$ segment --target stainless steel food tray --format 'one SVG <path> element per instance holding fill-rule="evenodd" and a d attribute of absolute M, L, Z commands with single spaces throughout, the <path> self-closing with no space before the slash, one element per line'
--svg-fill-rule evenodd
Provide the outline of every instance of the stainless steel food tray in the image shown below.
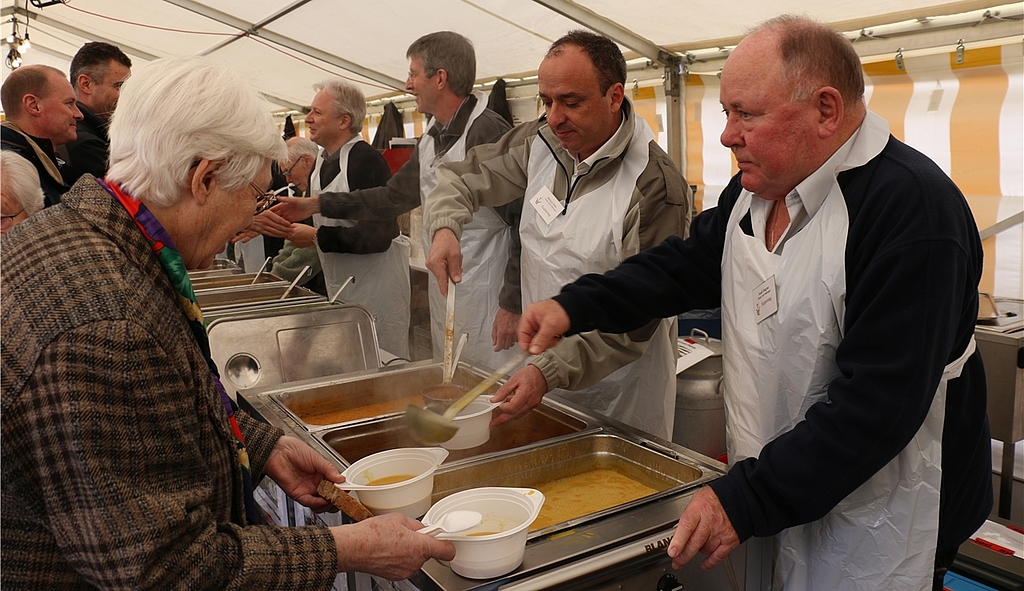
<path fill-rule="evenodd" d="M 656 441 L 630 429 L 622 431 L 610 425 L 600 431 L 581 433 L 513 452 L 441 466 L 434 476 L 433 502 L 460 490 L 485 486 L 535 486 L 539 483 L 597 468 L 609 467 L 656 488 L 658 492 L 643 498 L 556 524 L 530 533 L 522 565 L 509 574 L 490 580 L 470 580 L 455 574 L 447 565 L 435 560 L 429 560 L 412 580 L 420 590 L 481 591 L 524 585 L 528 588 L 546 589 L 559 587 L 532 583 L 560 577 L 569 571 L 585 577 L 590 567 L 581 568 L 591 560 L 607 565 L 643 560 L 645 556 L 663 556 L 676 522 L 698 488 L 722 475 L 721 464 L 671 443 Z"/>
<path fill-rule="evenodd" d="M 326 301 L 324 297 L 303 287 L 295 286 L 289 290 L 287 285 L 278 285 L 258 284 L 203 290 L 196 294 L 198 304 L 205 314 L 213 314 L 230 309 L 246 308 L 256 306 L 266 306 L 279 305 L 283 303 L 300 303 Z"/>
<path fill-rule="evenodd" d="M 239 266 L 232 261 L 225 259 L 216 258 L 211 266 L 205 269 L 187 271 L 190 279 L 221 276 L 244 273 L 244 269 Z"/>
<path fill-rule="evenodd" d="M 478 456 L 508 451 L 545 441 L 580 432 L 588 428 L 587 422 L 551 406 L 540 405 L 521 419 L 506 423 L 490 431 L 490 439 L 485 443 L 469 449 L 451 450 L 446 462 L 450 463 Z M 419 445 L 409 434 L 403 416 L 392 416 L 358 424 L 323 430 L 313 433 L 315 437 L 347 463 L 353 463 L 373 453 L 401 447 L 415 447 Z"/>
<path fill-rule="evenodd" d="M 704 474 L 702 468 L 666 454 L 664 450 L 645 446 L 614 433 L 598 432 L 563 440 L 554 441 L 475 462 L 467 462 L 439 469 L 435 476 L 432 502 L 466 489 L 491 486 L 539 488 L 545 483 L 599 469 L 613 470 L 653 489 L 658 492 L 643 498 L 593 513 L 578 516 L 531 533 L 536 536 L 567 528 L 672 494 L 700 479 Z"/>
<path fill-rule="evenodd" d="M 408 404 L 424 405 L 421 392 L 424 387 L 442 383 L 442 368 L 439 362 L 426 361 L 413 363 L 368 373 L 354 374 L 345 378 L 318 385 L 312 384 L 299 388 L 294 387 L 265 394 L 300 426 L 310 432 L 355 422 L 402 413 Z M 453 374 L 452 383 L 468 387 L 476 386 L 487 375 L 487 371 L 460 363 Z M 490 391 L 498 389 L 497 384 Z"/>
<path fill-rule="evenodd" d="M 193 288 L 196 292 L 203 290 L 252 285 L 255 279 L 256 285 L 267 284 L 282 284 L 286 286 L 289 284 L 283 279 L 270 273 L 262 273 L 258 275 L 254 273 L 233 273 L 233 274 L 204 277 L 195 278 L 191 280 Z"/>
<path fill-rule="evenodd" d="M 212 356 L 221 372 L 222 382 L 232 395 L 236 390 L 259 386 L 273 386 L 281 383 L 378 368 L 380 364 L 373 317 L 363 306 L 335 304 L 306 308 L 294 308 L 225 316 L 212 321 L 207 327 Z"/>

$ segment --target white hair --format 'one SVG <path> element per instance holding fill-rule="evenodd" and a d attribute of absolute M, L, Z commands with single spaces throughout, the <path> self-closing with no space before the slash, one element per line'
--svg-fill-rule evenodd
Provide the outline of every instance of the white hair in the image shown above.
<path fill-rule="evenodd" d="M 278 160 L 286 155 L 286 148 L 274 122 L 269 104 L 240 76 L 204 58 L 194 56 L 165 58 L 154 61 L 134 73 L 124 84 L 110 124 L 110 166 L 106 178 L 120 183 L 128 193 L 145 203 L 166 207 L 175 204 L 188 189 L 190 168 L 201 158 L 225 161 L 214 173 L 225 191 L 237 191 L 253 180 L 270 160 Z"/>
<path fill-rule="evenodd" d="M 366 116 L 366 100 L 364 94 L 354 85 L 340 78 L 330 78 L 312 86 L 315 91 L 324 91 L 331 95 L 335 112 L 333 116 L 338 117 L 348 114 L 352 120 L 348 130 L 354 134 L 360 133 Z"/>
<path fill-rule="evenodd" d="M 7 193 L 19 202 L 27 215 L 30 216 L 42 210 L 44 205 L 44 198 L 37 169 L 28 160 L 11 150 L 1 150 L 0 155 L 0 181 Z"/>
<path fill-rule="evenodd" d="M 299 159 L 302 155 L 309 155 L 311 159 L 314 163 L 319 153 L 319 146 L 310 139 L 302 137 L 295 137 L 286 141 L 287 147 L 287 154 L 288 162 L 283 162 L 279 161 L 279 164 L 293 163 Z"/>

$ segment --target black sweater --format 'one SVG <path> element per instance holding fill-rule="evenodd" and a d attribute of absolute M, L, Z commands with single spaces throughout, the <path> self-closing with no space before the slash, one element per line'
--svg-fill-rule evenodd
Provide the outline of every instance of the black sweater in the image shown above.
<path fill-rule="evenodd" d="M 392 241 L 400 233 L 396 213 L 394 217 L 373 221 L 365 220 L 357 222 L 354 227 L 322 226 L 318 229 L 316 241 L 322 251 L 336 253 L 367 254 L 385 252 L 390 248 Z M 346 167 L 349 190 L 355 190 L 384 186 L 391 176 L 390 168 L 381 153 L 364 141 L 355 143 L 349 153 Z"/>
<path fill-rule="evenodd" d="M 977 286 L 982 272 L 982 249 L 975 222 L 964 198 L 952 181 L 928 158 L 891 137 L 883 152 L 863 166 L 838 174 L 850 219 L 845 255 L 846 293 L 845 335 L 835 354 L 840 375 L 828 387 L 828 401 L 812 405 L 803 422 L 766 445 L 758 456 L 735 464 L 725 477 L 711 484 L 741 539 L 773 535 L 786 528 L 818 520 L 901 451 L 915 435 L 926 416 L 944 366 L 961 356 L 974 332 L 978 302 Z M 730 214 L 742 189 L 737 174 L 723 192 L 718 205 L 695 218 L 687 241 L 674 236 L 603 275 L 586 275 L 554 298 L 567 310 L 572 322 L 571 333 L 594 329 L 626 333 L 651 319 L 721 305 L 722 253 Z M 990 438 L 986 410 L 985 378 L 980 353 L 974 352 L 959 378 L 948 383 L 942 447 L 942 478 L 937 552 L 953 550 L 982 524 L 992 507 Z M 749 211 L 738 229 L 752 236 Z"/>

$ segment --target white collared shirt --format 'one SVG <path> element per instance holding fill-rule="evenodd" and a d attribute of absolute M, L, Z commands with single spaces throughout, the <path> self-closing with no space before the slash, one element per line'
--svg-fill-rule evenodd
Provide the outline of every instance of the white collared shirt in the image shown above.
<path fill-rule="evenodd" d="M 789 213 L 790 223 L 777 241 L 772 252 L 780 251 L 787 237 L 803 228 L 809 219 L 814 216 L 831 190 L 838 170 L 847 161 L 861 128 L 859 127 L 848 140 L 824 163 L 795 187 L 785 198 L 785 203 Z M 752 229 L 756 238 L 766 243 L 767 220 L 772 208 L 774 201 L 761 198 L 755 194 L 752 198 L 750 209 Z"/>

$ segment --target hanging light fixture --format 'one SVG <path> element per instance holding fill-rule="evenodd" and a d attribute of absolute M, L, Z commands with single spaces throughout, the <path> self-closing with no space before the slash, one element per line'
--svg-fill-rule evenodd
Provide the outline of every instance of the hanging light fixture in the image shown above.
<path fill-rule="evenodd" d="M 17 0 L 15 0 L 14 11 L 9 21 L 7 21 L 12 23 L 12 32 L 5 38 L 9 48 L 8 54 L 5 59 L 5 65 L 10 69 L 14 70 L 21 66 L 23 60 L 22 53 L 31 49 L 31 43 L 29 39 L 27 5 L 27 0 L 26 1 L 26 15 L 25 36 L 23 39 L 19 33 L 18 26 L 19 22 L 17 16 Z"/>

